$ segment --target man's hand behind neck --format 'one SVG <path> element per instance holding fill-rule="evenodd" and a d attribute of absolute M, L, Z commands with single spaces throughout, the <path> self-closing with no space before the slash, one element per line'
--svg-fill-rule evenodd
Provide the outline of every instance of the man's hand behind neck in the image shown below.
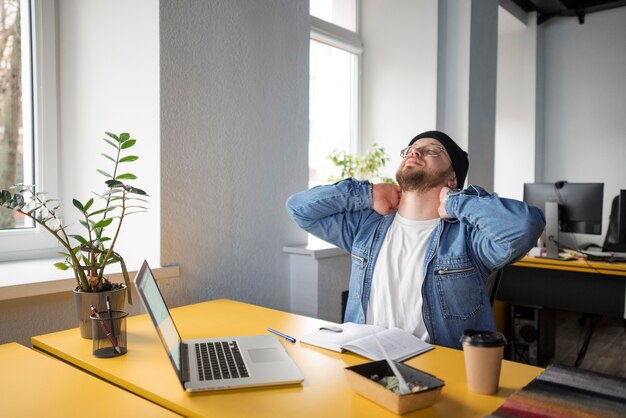
<path fill-rule="evenodd" d="M 440 218 L 445 219 L 451 219 L 452 217 L 446 212 L 445 207 L 446 198 L 448 194 L 452 191 L 452 189 L 448 187 L 443 187 L 440 191 L 439 197 L 439 201 L 440 203 L 438 209 L 438 213 Z"/>
<path fill-rule="evenodd" d="M 399 208 L 398 207 L 400 200 L 401 191 L 399 186 L 385 183 L 372 184 L 372 209 L 378 213 L 384 216 Z"/>

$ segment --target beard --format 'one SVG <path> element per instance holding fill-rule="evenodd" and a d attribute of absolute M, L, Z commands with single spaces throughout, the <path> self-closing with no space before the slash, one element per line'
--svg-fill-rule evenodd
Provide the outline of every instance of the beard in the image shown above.
<path fill-rule="evenodd" d="M 403 165 L 396 171 L 396 181 L 404 192 L 410 191 L 425 192 L 434 188 L 446 186 L 450 177 L 455 173 L 451 167 L 445 170 L 433 171 L 427 171 L 423 169 L 408 169 Z"/>

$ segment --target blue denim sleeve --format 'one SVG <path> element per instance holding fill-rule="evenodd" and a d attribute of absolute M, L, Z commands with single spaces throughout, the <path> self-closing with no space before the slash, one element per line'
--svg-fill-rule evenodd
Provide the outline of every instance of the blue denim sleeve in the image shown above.
<path fill-rule="evenodd" d="M 497 269 L 520 259 L 534 246 L 545 227 L 545 219 L 542 211 L 523 202 L 511 199 L 501 198 L 496 194 L 489 194 L 478 186 L 469 185 L 465 190 L 451 193 L 446 202 L 446 212 L 451 216 L 457 219 L 470 230 L 471 244 L 473 251 L 490 270 Z"/>
<path fill-rule="evenodd" d="M 296 224 L 308 232 L 349 252 L 350 252 L 355 235 L 364 219 L 375 213 L 371 209 L 372 205 L 371 188 L 369 181 L 360 181 L 349 178 L 331 185 L 318 186 L 303 192 L 292 195 L 286 202 L 287 211 Z"/>

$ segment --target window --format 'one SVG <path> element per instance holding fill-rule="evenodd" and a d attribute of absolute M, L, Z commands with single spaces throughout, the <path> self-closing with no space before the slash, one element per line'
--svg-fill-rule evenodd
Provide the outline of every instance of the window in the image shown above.
<path fill-rule="evenodd" d="M 28 131 L 30 124 L 24 124 L 24 119 L 29 120 L 28 100 L 25 104 L 25 109 L 22 108 L 22 85 L 27 93 L 30 82 L 29 47 L 29 26 L 22 35 L 21 14 L 29 14 L 28 9 L 23 10 L 20 2 L 13 0 L 0 0 L 0 177 L 2 186 L 6 187 L 19 182 L 32 183 L 32 144 L 30 140 L 24 141 L 24 135 L 30 136 Z M 2 209 L 0 213 L 0 229 L 32 227 L 32 222 L 28 222 L 18 213 Z M 22 52 L 22 44 L 25 48 Z"/>
<path fill-rule="evenodd" d="M 333 164 L 326 158 L 334 149 L 343 149 L 349 151 L 354 150 L 355 134 L 355 88 L 353 84 L 355 80 L 356 55 L 346 51 L 311 39 L 310 46 L 310 90 L 309 123 L 309 178 L 310 186 L 326 183 L 328 178 L 333 174 Z"/>
<path fill-rule="evenodd" d="M 58 196 L 57 176 L 56 127 L 56 70 L 55 57 L 56 51 L 54 2 L 43 0 L 0 0 L 0 189 L 7 189 L 15 183 L 35 184 L 39 190 L 48 192 L 53 196 Z M 50 235 L 15 212 L 0 207 L 0 261 L 54 254 L 58 245 Z"/>
<path fill-rule="evenodd" d="M 353 154 L 357 151 L 359 119 L 359 80 L 360 56 L 363 50 L 361 41 L 356 31 L 357 25 L 356 0 L 311 0 L 310 80 L 309 127 L 309 187 L 327 183 L 330 176 L 339 174 L 327 157 L 334 149 L 342 149 Z"/>

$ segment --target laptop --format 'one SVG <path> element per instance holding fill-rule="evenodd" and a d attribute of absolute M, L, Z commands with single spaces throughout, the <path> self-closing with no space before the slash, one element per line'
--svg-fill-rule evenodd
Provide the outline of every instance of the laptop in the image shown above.
<path fill-rule="evenodd" d="M 137 290 L 162 342 L 177 376 L 185 390 L 190 392 L 199 391 L 233 389 L 247 387 L 292 384 L 302 382 L 304 377 L 275 335 L 264 335 L 195 339 L 182 341 L 148 263 L 144 261 L 134 280 Z M 208 322 L 225 318 L 205 318 Z"/>

